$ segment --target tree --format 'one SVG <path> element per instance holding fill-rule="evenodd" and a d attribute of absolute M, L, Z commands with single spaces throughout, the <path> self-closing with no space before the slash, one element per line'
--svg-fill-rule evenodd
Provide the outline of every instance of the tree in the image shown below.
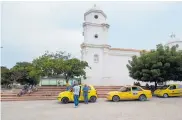
<path fill-rule="evenodd" d="M 52 57 L 46 56 L 41 56 L 33 60 L 32 65 L 33 63 L 33 65 L 36 69 L 37 70 L 39 71 L 41 76 L 51 76 L 55 73 L 53 73 L 54 64 L 53 59 L 50 58 Z"/>
<path fill-rule="evenodd" d="M 71 55 L 66 53 L 66 52 L 57 51 L 56 53 L 51 53 L 48 51 L 46 51 L 43 55 L 33 60 L 33 62 L 32 62 L 34 67 L 41 73 L 41 76 L 55 76 L 61 74 L 63 74 L 64 65 L 64 61 L 69 59 Z"/>
<path fill-rule="evenodd" d="M 140 54 L 140 56 L 134 56 L 131 58 L 133 59 L 128 61 L 127 68 L 128 68 L 130 77 L 131 77 L 136 80 L 146 82 L 155 82 L 155 88 L 157 87 L 157 83 L 160 82 L 165 82 L 170 80 L 181 81 L 182 79 L 182 55 L 181 51 L 177 51 L 178 45 L 174 46 L 170 48 L 168 46 L 164 46 L 161 44 L 160 44 L 156 46 L 156 50 L 152 50 L 148 52 L 144 51 L 143 50 Z"/>
<path fill-rule="evenodd" d="M 17 83 L 24 84 L 28 83 L 31 84 L 38 84 L 40 79 L 40 77 L 48 76 L 50 77 L 59 75 L 63 75 L 68 83 L 69 78 L 80 77 L 86 78 L 86 74 L 84 70 L 87 66 L 88 68 L 88 63 L 83 61 L 81 61 L 75 58 L 71 58 L 71 54 L 65 52 L 59 51 L 58 51 L 55 53 L 51 53 L 48 51 L 46 51 L 43 55 L 33 60 L 32 63 L 28 62 L 17 62 L 15 66 L 13 66 L 9 71 L 9 69 L 5 67 L 1 67 L 2 74 L 1 83 L 2 84 L 9 84 L 17 82 Z"/>
<path fill-rule="evenodd" d="M 87 68 L 85 67 L 89 67 L 87 62 L 83 61 L 78 60 L 80 59 L 72 58 L 74 59 L 70 59 L 66 61 L 65 60 L 63 74 L 65 78 L 67 83 L 69 82 L 67 81 L 71 78 L 78 77 L 84 77 L 82 78 L 86 79 L 86 72 L 84 70 Z"/>
<path fill-rule="evenodd" d="M 71 58 L 71 54 L 64 51 L 56 51 L 55 53 L 47 51 L 41 56 L 44 57 L 49 57 L 53 59 L 60 59 L 67 60 Z"/>
<path fill-rule="evenodd" d="M 47 51 L 46 52 L 46 53 L 38 58 L 33 60 L 33 66 L 40 71 L 42 77 L 43 76 L 52 76 L 63 75 L 65 78 L 67 83 L 70 78 L 79 77 L 81 77 L 86 78 L 86 74 L 84 70 L 87 66 L 88 68 L 88 63 L 83 61 L 81 61 L 75 58 L 71 58 L 71 54 L 64 52 L 58 51 L 55 53 L 51 53 Z"/>
<path fill-rule="evenodd" d="M 39 80 L 40 76 L 40 72 L 31 64 L 33 63 L 25 62 L 17 62 L 15 66 L 11 69 L 11 79 L 13 79 L 13 81 L 18 83 L 25 84 L 27 83 L 32 84 L 37 84 Z"/>
<path fill-rule="evenodd" d="M 12 79 L 10 79 L 11 74 L 9 69 L 7 67 L 1 66 L 1 85 L 7 86 L 13 83 Z"/>

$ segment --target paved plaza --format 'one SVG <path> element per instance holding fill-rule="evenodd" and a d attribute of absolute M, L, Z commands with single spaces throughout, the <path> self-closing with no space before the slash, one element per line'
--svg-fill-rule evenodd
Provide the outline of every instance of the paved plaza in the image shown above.
<path fill-rule="evenodd" d="M 2 120 L 182 120 L 182 97 L 178 98 L 177 97 L 173 98 L 166 98 L 168 99 L 160 98 L 153 98 L 149 101 L 144 102 L 136 101 L 122 101 L 117 103 L 111 102 L 109 102 L 104 99 L 100 99 L 95 103 L 91 103 L 87 105 L 83 103 L 80 104 L 78 108 L 73 108 L 73 103 L 65 104 L 61 104 L 56 101 L 57 100 L 49 101 L 28 101 L 6 102 L 2 102 Z"/>

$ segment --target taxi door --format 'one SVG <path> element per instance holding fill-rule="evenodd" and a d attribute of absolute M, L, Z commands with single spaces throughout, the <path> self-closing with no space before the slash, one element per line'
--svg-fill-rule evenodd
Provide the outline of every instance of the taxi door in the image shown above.
<path fill-rule="evenodd" d="M 92 92 L 94 92 L 91 87 L 92 86 L 88 86 L 89 90 L 88 91 L 88 99 L 92 96 L 95 94 Z"/>
<path fill-rule="evenodd" d="M 177 96 L 182 96 L 182 85 L 177 85 L 177 94 L 178 92 Z"/>
<path fill-rule="evenodd" d="M 135 86 L 133 87 L 132 88 L 132 99 L 138 99 L 139 97 L 143 92 L 141 91 L 144 91 L 140 88 Z"/>
<path fill-rule="evenodd" d="M 83 86 L 81 84 L 80 88 L 80 92 L 79 101 L 84 101 L 83 90 Z"/>
<path fill-rule="evenodd" d="M 179 88 L 180 96 L 182 96 L 182 85 L 179 85 Z"/>
<path fill-rule="evenodd" d="M 125 91 L 120 92 L 119 95 L 121 100 L 128 100 L 132 99 L 132 96 L 131 87 L 127 87 Z"/>
<path fill-rule="evenodd" d="M 179 92 L 178 94 L 177 86 L 175 85 L 171 85 L 168 90 L 169 90 L 169 96 L 178 96 Z"/>
<path fill-rule="evenodd" d="M 74 97 L 73 90 L 70 90 L 70 92 L 69 97 L 70 101 L 74 101 Z"/>

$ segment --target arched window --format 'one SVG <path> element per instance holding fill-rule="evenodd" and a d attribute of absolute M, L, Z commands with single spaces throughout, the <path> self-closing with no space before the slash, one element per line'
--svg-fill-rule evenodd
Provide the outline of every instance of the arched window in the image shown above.
<path fill-rule="evenodd" d="M 95 63 L 99 62 L 99 57 L 96 53 L 94 56 L 94 61 Z"/>

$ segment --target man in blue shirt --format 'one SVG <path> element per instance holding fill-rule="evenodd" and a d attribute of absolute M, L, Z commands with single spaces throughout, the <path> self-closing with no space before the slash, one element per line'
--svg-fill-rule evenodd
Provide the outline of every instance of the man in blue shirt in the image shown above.
<path fill-rule="evenodd" d="M 88 104 L 88 95 L 89 87 L 85 84 L 83 88 L 83 92 L 84 100 L 85 104 Z"/>

